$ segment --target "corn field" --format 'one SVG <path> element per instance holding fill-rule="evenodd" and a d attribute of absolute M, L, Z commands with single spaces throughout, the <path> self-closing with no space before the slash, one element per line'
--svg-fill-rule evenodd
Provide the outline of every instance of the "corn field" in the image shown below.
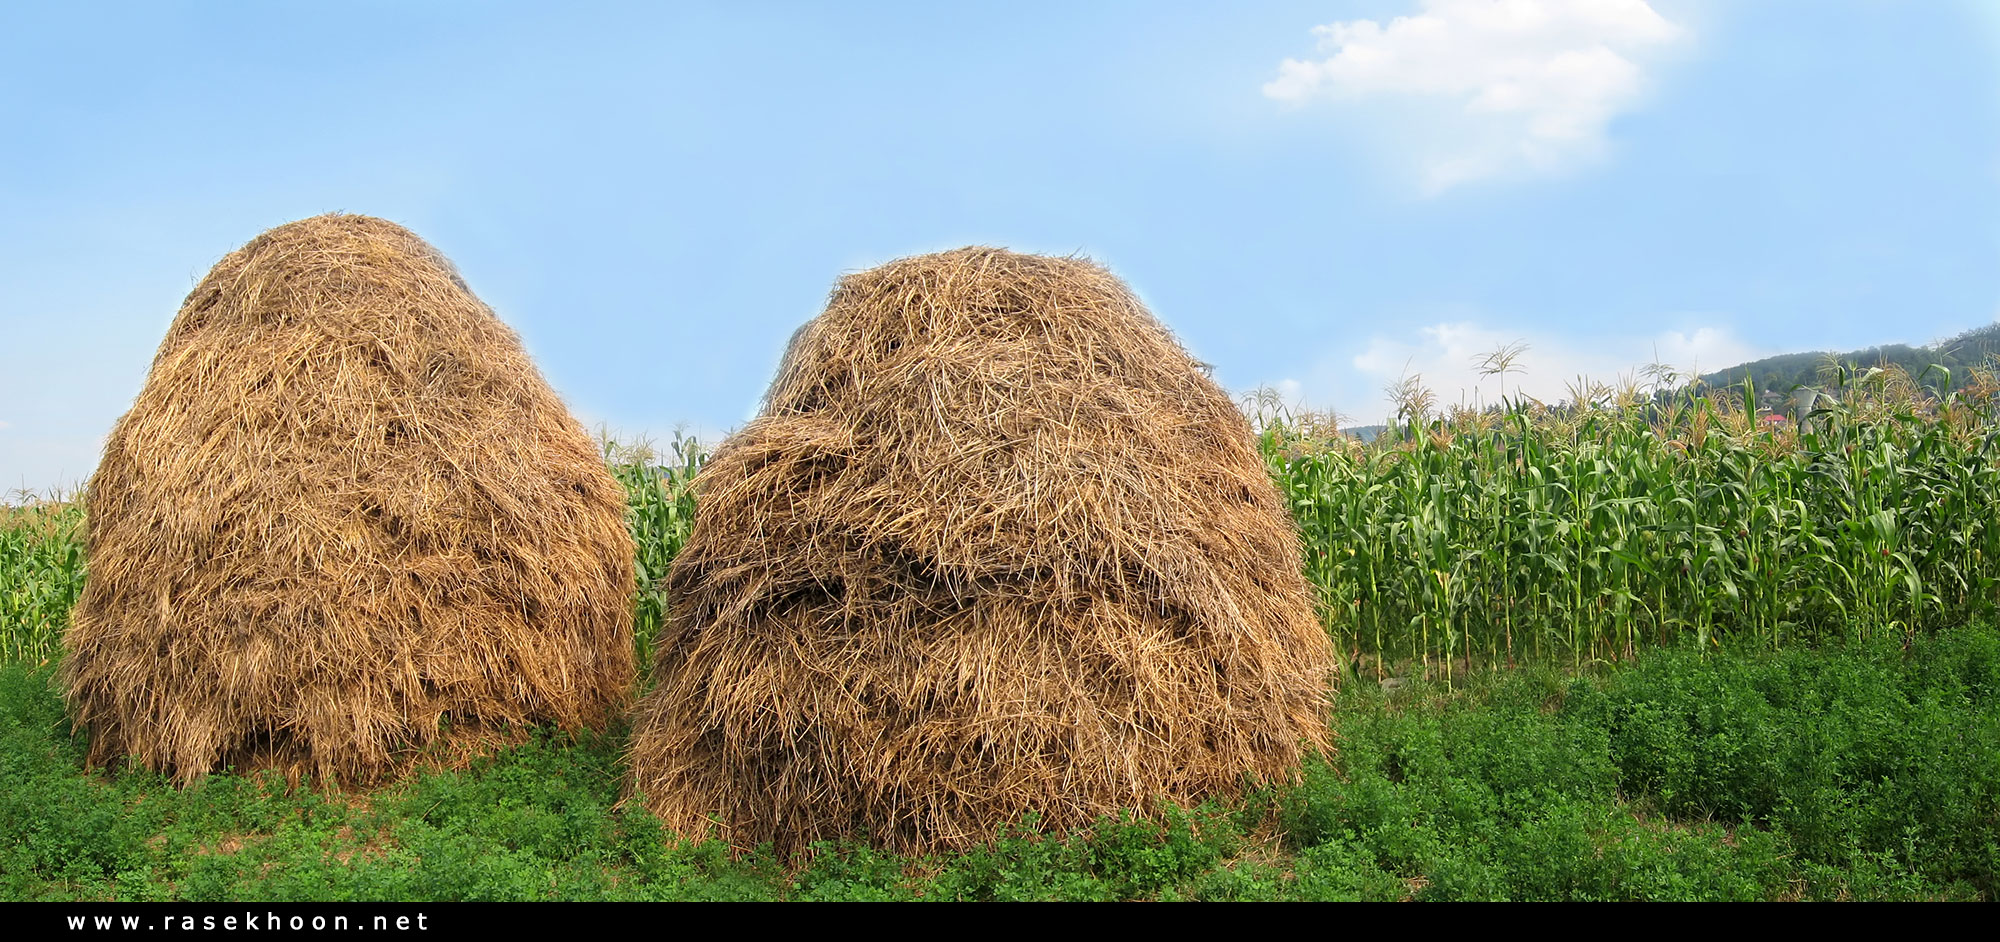
<path fill-rule="evenodd" d="M 635 642 L 642 671 L 652 663 L 652 647 L 666 619 L 665 580 L 669 566 L 693 530 L 695 507 L 692 481 L 707 458 L 707 452 L 696 440 L 676 436 L 665 454 L 658 453 L 649 443 L 622 445 L 601 434 L 606 461 L 628 494 L 628 519 L 637 547 L 637 596 L 635 610 Z"/>
<path fill-rule="evenodd" d="M 1256 414 L 1264 454 L 1302 529 L 1305 571 L 1317 589 L 1326 626 L 1354 669 L 1382 673 L 1413 661 L 1444 672 L 1527 660 L 1577 663 L 1625 659 L 1651 645 L 1779 647 L 1849 637 L 1918 632 L 1993 616 L 2000 603 L 2000 385 L 1987 375 L 1938 400 L 1894 370 L 1874 372 L 1827 398 L 1801 423 L 1772 423 L 1744 409 L 1746 393 L 1723 389 L 1606 403 L 1584 394 L 1564 408 L 1517 401 L 1505 409 L 1433 417 L 1423 400 L 1389 433 L 1367 445 L 1268 409 Z M 0 659 L 38 663 L 58 656 L 62 629 L 84 579 L 83 512 L 73 502 L 0 509 Z M 665 451 L 604 441 L 606 459 L 627 491 L 638 553 L 637 644 L 644 664 L 666 615 L 664 574 L 694 525 L 693 479 L 707 457 L 700 445 L 677 437 Z"/>
<path fill-rule="evenodd" d="M 1495 412 L 1411 419 L 1372 444 L 1315 436 L 1283 416 L 1263 416 L 1263 450 L 1303 529 L 1307 574 L 1318 589 L 1325 624 L 1358 670 L 1414 659 L 1440 667 L 1533 660 L 1616 660 L 1652 644 L 1780 646 L 1835 637 L 1914 632 L 1993 615 L 2000 572 L 2000 428 L 1994 424 L 1992 377 L 1939 401 L 1922 396 L 1907 377 L 1877 371 L 1813 410 L 1803 424 L 1767 420 L 1744 409 L 1754 390 L 1688 393 L 1637 402 L 1552 409 L 1520 402 Z"/>
<path fill-rule="evenodd" d="M 83 514 L 79 505 L 51 501 L 16 509 L 0 506 L 0 661 L 40 664 L 56 658 L 61 649 L 61 633 L 83 584 L 85 565 L 82 535 Z"/>

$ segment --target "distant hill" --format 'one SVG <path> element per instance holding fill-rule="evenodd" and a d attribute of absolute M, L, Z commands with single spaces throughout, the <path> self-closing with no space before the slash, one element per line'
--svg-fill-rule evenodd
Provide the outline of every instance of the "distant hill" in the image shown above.
<path fill-rule="evenodd" d="M 1941 387 L 1943 378 L 1934 372 L 1926 378 L 1922 375 L 1934 364 L 1950 369 L 1950 388 L 1962 387 L 1970 378 L 1970 367 L 1987 363 L 1990 356 L 2000 355 L 2000 322 L 1967 331 L 1934 344 L 1917 347 L 1895 344 L 1838 353 L 1819 351 L 1785 354 L 1745 363 L 1699 377 L 1708 386 L 1736 386 L 1750 375 L 1761 392 L 1782 394 L 1799 385 L 1817 387 L 1825 384 L 1818 371 L 1830 358 L 1864 368 L 1895 363 L 1928 386 Z"/>

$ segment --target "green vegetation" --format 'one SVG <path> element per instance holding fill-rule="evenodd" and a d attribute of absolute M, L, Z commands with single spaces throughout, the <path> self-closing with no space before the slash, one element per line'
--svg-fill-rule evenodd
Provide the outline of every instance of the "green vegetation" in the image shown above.
<path fill-rule="evenodd" d="M 80 505 L 60 502 L 35 502 L 17 509 L 0 505 L 0 662 L 47 663 L 60 655 L 62 631 L 82 586 L 85 568 L 82 533 L 83 515 Z"/>
<path fill-rule="evenodd" d="M 1788 395 L 1795 386 L 1824 387 L 1837 384 L 1833 374 L 1847 364 L 1859 364 L 1864 367 L 1896 368 L 1909 376 L 1926 378 L 1937 394 L 1965 387 L 1975 372 L 2000 353 L 2000 323 L 1969 330 L 1932 344 L 1918 347 L 1892 344 L 1841 353 L 1823 351 L 1785 354 L 1746 363 L 1700 377 L 1710 387 L 1732 387 L 1752 378 L 1758 389 Z"/>
<path fill-rule="evenodd" d="M 797 873 L 761 854 L 733 860 L 719 844 L 674 842 L 643 809 L 619 805 L 620 737 L 543 737 L 462 772 L 437 772 L 364 795 L 288 790 L 277 778 L 218 775 L 184 791 L 149 773 L 85 774 L 46 668 L 0 667 L 0 898 L 242 900 L 678 899 L 1996 899 L 2000 878 L 2000 630 L 1977 628 L 1839 646 L 1719 657 L 1685 649 L 1662 650 L 1631 665 L 1574 676 L 1543 668 L 1488 672 L 1455 685 L 1347 683 L 1338 704 L 1341 752 L 1334 764 L 1309 767 L 1302 783 L 1172 817 L 1165 826 L 1106 820 L 1079 835 L 1038 836 L 1030 821 L 979 851 L 946 859 L 904 860 L 853 846 L 828 846 Z"/>
<path fill-rule="evenodd" d="M 810 862 L 732 856 L 716 841 L 678 841 L 621 793 L 623 736 L 541 736 L 463 771 L 436 771 L 366 794 L 288 788 L 276 777 L 220 774 L 184 791 L 147 772 L 86 772 L 53 682 L 60 630 L 84 577 L 81 509 L 60 504 L 0 511 L 0 900 L 352 900 L 565 899 L 2000 899 L 2000 435 L 1991 374 L 1971 374 L 1940 402 L 1895 369 L 1869 374 L 1799 428 L 1763 422 L 1733 389 L 1642 398 L 1580 388 L 1577 405 L 1434 417 L 1414 386 L 1404 420 L 1368 447 L 1326 432 L 1306 417 L 1264 414 L 1263 448 L 1304 529 L 1306 564 L 1350 667 L 1336 706 L 1340 753 L 1292 785 L 1170 816 L 1164 826 L 1108 819 L 1079 834 L 1048 835 L 1026 820 L 972 854 L 908 861 L 856 845 L 820 846 Z M 607 458 L 628 490 L 640 553 L 639 647 L 645 657 L 666 613 L 659 579 L 691 531 L 700 448 L 677 440 L 669 455 L 607 445 Z"/>
<path fill-rule="evenodd" d="M 1357 664 L 1378 670 L 1403 658 L 1454 664 L 1554 659 L 1572 664 L 1632 657 L 1644 646 L 1687 641 L 1708 649 L 1727 642 L 1766 650 L 1848 636 L 1903 635 L 1992 616 L 2000 592 L 2000 440 L 1991 375 L 1940 402 L 1923 398 L 1907 376 L 1881 370 L 1814 412 L 1804 428 L 1766 421 L 1743 408 L 1743 391 L 1684 392 L 1662 400 L 1604 402 L 1586 394 L 1582 408 L 1515 404 L 1507 410 L 1431 419 L 1423 396 L 1412 396 L 1404 426 L 1370 445 L 1334 438 L 1283 414 L 1264 416 L 1264 450 L 1303 527 L 1307 573 L 1320 590 L 1328 628 Z"/>
<path fill-rule="evenodd" d="M 692 481 L 708 456 L 698 441 L 676 434 L 666 454 L 659 453 L 650 443 L 620 444 L 601 431 L 599 435 L 608 465 L 628 494 L 629 522 L 637 547 L 636 571 L 638 583 L 634 633 L 638 660 L 643 675 L 652 660 L 653 643 L 663 626 L 666 613 L 665 579 L 669 567 L 692 531 L 695 509 Z"/>

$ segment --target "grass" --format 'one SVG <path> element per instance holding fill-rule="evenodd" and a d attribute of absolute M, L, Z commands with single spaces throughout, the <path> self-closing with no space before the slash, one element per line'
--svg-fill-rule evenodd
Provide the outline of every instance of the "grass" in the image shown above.
<path fill-rule="evenodd" d="M 434 772 L 364 795 L 287 788 L 275 778 L 221 774 L 184 791 L 149 773 L 87 774 L 45 667 L 0 667 L 0 897 L 14 900 L 1061 899 L 1540 899 L 1996 899 L 2000 882 L 2000 629 L 1976 627 L 1810 649 L 1716 655 L 1681 646 L 1580 675 L 1545 667 L 1484 673 L 1452 685 L 1347 683 L 1337 706 L 1342 751 L 1334 763 L 1309 766 L 1302 783 L 1172 816 L 1164 826 L 1108 819 L 1076 835 L 1043 835 L 1028 821 L 971 854 L 909 861 L 851 845 L 823 845 L 810 863 L 794 870 L 763 854 L 733 860 L 718 843 L 672 840 L 642 808 L 619 805 L 621 737 L 542 737 L 462 772 Z"/>

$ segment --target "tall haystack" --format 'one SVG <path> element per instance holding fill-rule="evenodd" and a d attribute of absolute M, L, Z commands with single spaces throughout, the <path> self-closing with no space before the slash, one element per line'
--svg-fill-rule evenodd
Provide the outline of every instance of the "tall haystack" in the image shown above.
<path fill-rule="evenodd" d="M 568 729 L 599 727 L 624 709 L 634 677 L 630 613 L 635 564 L 620 491 L 586 433 L 530 363 L 516 335 L 470 292 L 446 258 L 406 229 L 371 217 L 328 214 L 272 229 L 218 263 L 179 309 L 134 406 L 115 426 L 86 494 L 90 574 L 66 637 L 62 679 L 75 723 L 90 730 L 93 763 L 128 757 L 187 782 L 231 763 L 360 784 L 397 771 L 433 742 L 462 747 L 547 722 Z"/>
<path fill-rule="evenodd" d="M 1092 263 L 970 248 L 900 261 L 842 280 L 824 313 L 798 334 L 760 415 L 718 450 L 697 481 L 698 521 L 669 575 L 671 622 L 658 644 L 653 688 L 637 709 L 631 755 L 636 792 L 674 830 L 694 836 L 713 828 L 739 848 L 770 841 L 785 852 L 825 838 L 862 838 L 905 854 L 969 847 L 1031 811 L 1051 830 L 1079 827 L 1120 809 L 1156 814 L 1161 800 L 1184 805 L 1295 774 L 1303 755 L 1328 748 L 1329 639 L 1315 617 L 1292 521 L 1234 404 L 1115 277 Z"/>

